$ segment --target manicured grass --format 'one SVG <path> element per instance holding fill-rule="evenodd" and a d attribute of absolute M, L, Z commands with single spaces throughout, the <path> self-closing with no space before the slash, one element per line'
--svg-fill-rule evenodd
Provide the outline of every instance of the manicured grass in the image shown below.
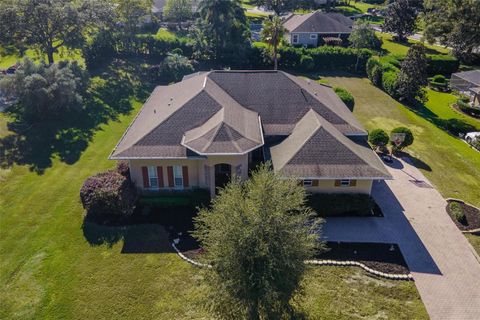
<path fill-rule="evenodd" d="M 469 122 L 474 120 L 466 120 L 464 116 L 460 115 L 449 109 L 449 103 L 454 99 L 452 95 L 428 91 L 430 100 L 422 110 L 418 111 L 411 110 L 393 99 L 385 93 L 371 84 L 368 79 L 364 78 L 334 75 L 330 75 L 323 78 L 328 81 L 330 85 L 342 87 L 348 90 L 355 98 L 354 114 L 368 130 L 379 128 L 389 131 L 395 127 L 402 126 L 408 127 L 414 132 L 415 142 L 405 150 L 412 155 L 416 165 L 445 197 L 460 198 L 479 207 L 480 199 L 478 192 L 480 188 L 480 153 L 472 149 L 462 140 L 450 135 L 435 124 L 439 119 L 458 118 Z"/>
<path fill-rule="evenodd" d="M 402 55 L 406 55 L 408 50 L 411 45 L 419 42 L 417 41 L 408 39 L 408 44 L 404 44 L 392 41 L 392 35 L 390 34 L 380 32 L 376 32 L 377 36 L 378 36 L 383 40 L 382 49 L 388 53 Z M 431 45 L 427 43 L 424 43 L 425 47 L 426 47 L 429 54 L 446 54 L 450 53 L 450 50 L 441 46 Z"/>
<path fill-rule="evenodd" d="M 2 171 L 0 187 L 0 287 L 0 319 L 200 319 L 211 318 L 202 307 L 205 301 L 205 288 L 201 271 L 185 262 L 172 252 L 164 230 L 159 225 L 140 225 L 123 228 L 107 228 L 83 223 L 83 209 L 79 200 L 79 190 L 84 180 L 90 175 L 113 167 L 115 163 L 106 159 L 140 107 L 142 102 L 130 98 L 127 102 L 123 97 L 128 88 L 114 89 L 128 83 L 128 79 L 140 72 L 134 70 L 127 74 L 131 67 L 122 63 L 114 68 L 125 67 L 116 75 L 120 78 L 108 78 L 104 89 L 98 91 L 97 99 L 103 98 L 104 102 L 110 101 L 112 110 L 123 110 L 95 129 L 78 156 L 68 161 L 52 151 L 50 162 L 39 170 L 38 165 L 17 163 Z M 305 293 L 307 298 L 297 303 L 311 318 L 348 319 L 357 314 L 366 317 L 384 316 L 409 319 L 427 317 L 414 283 L 374 279 L 358 269 L 325 267 L 312 269 L 307 275 Z M 6 129 L 5 115 L 0 114 L 0 132 L 3 137 L 13 134 Z M 57 145 L 40 139 L 38 143 L 42 149 L 50 150 Z M 133 108 L 129 113 L 124 110 L 124 104 L 132 104 Z"/>
<path fill-rule="evenodd" d="M 415 298 L 413 287 L 413 282 L 396 282 L 381 280 L 368 276 L 360 269 L 336 267 L 316 268 L 312 267 L 305 280 L 305 296 L 301 301 L 300 305 L 309 319 L 406 319 L 425 319 L 429 318 L 423 305 L 419 299 Z"/>
<path fill-rule="evenodd" d="M 54 54 L 54 59 L 56 62 L 62 60 L 78 60 L 79 64 L 84 65 L 84 60 L 81 55 L 81 51 L 77 49 L 78 50 L 70 50 L 64 47 L 60 47 L 58 52 Z M 14 55 L 3 55 L 5 56 L 0 55 L 0 68 L 7 68 L 13 65 L 18 61 L 19 61 L 23 58 L 13 54 Z M 39 55 L 39 53 L 34 50 L 30 49 L 25 52 L 24 56 L 26 56 L 36 61 L 42 60 L 46 62 L 48 61 L 46 56 Z"/>
<path fill-rule="evenodd" d="M 474 234 L 470 234 L 466 233 L 465 235 L 467 239 L 471 244 L 478 254 L 480 255 L 480 233 Z"/>

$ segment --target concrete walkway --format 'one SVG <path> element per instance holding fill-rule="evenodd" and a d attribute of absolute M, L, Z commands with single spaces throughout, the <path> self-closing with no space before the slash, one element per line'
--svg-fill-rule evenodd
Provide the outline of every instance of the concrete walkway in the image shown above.
<path fill-rule="evenodd" d="M 416 285 L 431 319 L 452 319 L 457 320 L 480 319 L 480 262 L 472 247 L 450 218 L 445 210 L 446 202 L 436 189 L 434 189 L 420 171 L 403 160 L 396 160 L 389 170 L 395 180 L 374 183 L 373 195 L 385 215 L 385 218 L 328 218 L 324 228 L 325 241 L 377 242 L 397 243 L 401 250 L 415 280 Z"/>

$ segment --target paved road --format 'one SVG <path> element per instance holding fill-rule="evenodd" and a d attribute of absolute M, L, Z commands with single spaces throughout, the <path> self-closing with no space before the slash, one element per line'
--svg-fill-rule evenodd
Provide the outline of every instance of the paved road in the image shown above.
<path fill-rule="evenodd" d="M 389 170 L 395 180 L 375 183 L 373 189 L 373 195 L 384 213 L 385 218 L 329 218 L 324 228 L 324 236 L 326 240 L 337 241 L 379 242 L 398 243 L 415 280 L 416 285 L 431 319 L 452 319 L 457 320 L 480 319 L 480 262 L 472 247 L 451 220 L 445 210 L 446 202 L 436 189 L 432 188 L 427 180 L 419 170 L 404 161 L 396 161 Z M 418 184 L 412 183 L 416 180 L 424 182 Z"/>

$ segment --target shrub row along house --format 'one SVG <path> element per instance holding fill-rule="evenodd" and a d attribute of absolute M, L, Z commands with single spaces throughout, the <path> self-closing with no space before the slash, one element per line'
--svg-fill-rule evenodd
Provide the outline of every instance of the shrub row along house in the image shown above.
<path fill-rule="evenodd" d="M 335 44 L 340 45 L 346 43 L 351 32 L 354 24 L 353 20 L 339 13 L 325 13 L 320 11 L 316 11 L 306 14 L 292 14 L 286 17 L 282 24 L 286 30 L 285 37 L 288 43 L 292 45 L 298 45 L 311 47 L 315 47 L 326 44 Z"/>
<path fill-rule="evenodd" d="M 233 175 L 247 180 L 249 170 L 261 161 L 271 161 L 273 169 L 285 177 L 294 177 L 300 180 L 309 191 L 328 193 L 370 193 L 373 180 L 392 178 L 380 159 L 367 143 L 367 133 L 331 88 L 314 82 L 303 80 L 282 71 L 211 71 L 187 76 L 181 82 L 167 86 L 157 86 L 110 156 L 113 160 L 129 160 L 131 177 L 136 186 L 142 190 L 181 190 L 195 188 L 207 188 L 213 196 L 216 188 L 224 185 Z"/>

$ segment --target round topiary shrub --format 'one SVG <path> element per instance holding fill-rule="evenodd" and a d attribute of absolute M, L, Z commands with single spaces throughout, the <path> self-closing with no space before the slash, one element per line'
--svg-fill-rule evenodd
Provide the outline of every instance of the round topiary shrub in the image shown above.
<path fill-rule="evenodd" d="M 368 136 L 368 140 L 370 144 L 377 148 L 383 146 L 387 145 L 389 141 L 389 137 L 387 133 L 384 130 L 380 129 L 376 129 L 372 131 L 371 131 Z"/>
<path fill-rule="evenodd" d="M 128 178 L 115 171 L 107 171 L 88 178 L 84 183 L 80 191 L 80 198 L 88 216 L 92 218 L 107 218 L 116 217 L 118 218 L 132 215 L 136 198 L 136 191 L 132 184 Z"/>
<path fill-rule="evenodd" d="M 409 129 L 405 127 L 397 127 L 391 131 L 391 136 L 396 133 L 403 133 L 405 134 L 405 138 L 403 142 L 398 146 L 392 141 L 391 143 L 395 151 L 399 151 L 406 147 L 411 145 L 413 143 L 414 139 L 413 135 L 410 129 Z"/>
<path fill-rule="evenodd" d="M 354 97 L 345 89 L 337 87 L 335 87 L 334 90 L 335 92 L 339 97 L 352 112 L 355 104 Z"/>

